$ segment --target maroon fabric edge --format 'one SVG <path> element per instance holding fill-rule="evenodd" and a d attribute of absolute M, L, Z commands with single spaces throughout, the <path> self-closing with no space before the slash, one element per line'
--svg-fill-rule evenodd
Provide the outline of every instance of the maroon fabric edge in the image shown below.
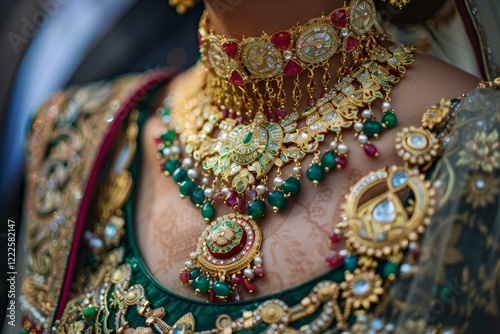
<path fill-rule="evenodd" d="M 474 28 L 474 25 L 464 2 L 465 0 L 455 0 L 456 7 L 459 14 L 461 18 L 467 33 L 469 40 L 472 45 L 474 52 L 476 60 L 476 64 L 481 74 L 482 79 L 485 80 L 487 79 L 486 73 L 482 61 L 482 57 L 481 52 L 479 46 L 480 44 L 478 34 Z"/>
<path fill-rule="evenodd" d="M 88 211 L 90 203 L 90 196 L 95 185 L 97 178 L 99 172 L 111 146 L 112 140 L 131 110 L 146 93 L 160 84 L 172 78 L 178 72 L 173 70 L 162 70 L 148 75 L 143 79 L 143 83 L 134 92 L 116 115 L 115 119 L 109 128 L 99 149 L 99 152 L 93 165 L 91 173 L 87 181 L 83 198 L 81 203 L 69 258 L 63 285 L 56 313 L 55 319 L 59 319 L 62 315 L 69 297 L 69 292 L 75 269 L 77 255 L 83 232 L 86 215 Z"/>

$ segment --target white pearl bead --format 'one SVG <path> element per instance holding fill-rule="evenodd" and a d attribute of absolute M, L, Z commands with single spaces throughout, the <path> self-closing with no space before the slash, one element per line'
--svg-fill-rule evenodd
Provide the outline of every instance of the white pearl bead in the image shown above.
<path fill-rule="evenodd" d="M 180 148 L 177 146 L 172 146 L 171 149 L 172 154 L 179 154 L 180 152 Z"/>
<path fill-rule="evenodd" d="M 364 127 L 363 123 L 359 122 L 356 122 L 354 125 L 354 130 L 358 132 L 362 131 Z"/>
<path fill-rule="evenodd" d="M 254 273 L 251 269 L 247 268 L 245 269 L 244 269 L 243 273 L 245 277 L 249 279 L 253 279 L 255 277 Z"/>
<path fill-rule="evenodd" d="M 382 109 L 385 110 L 389 110 L 393 109 L 391 107 L 391 103 L 387 101 L 384 101 L 382 104 Z"/>
<path fill-rule="evenodd" d="M 284 182 L 283 178 L 279 177 L 276 177 L 274 180 L 274 185 L 277 187 L 281 187 L 284 183 Z"/>
<path fill-rule="evenodd" d="M 221 191 L 224 196 L 227 196 L 229 194 L 230 190 L 229 188 L 225 187 L 224 186 Z"/>
<path fill-rule="evenodd" d="M 415 250 L 418 249 L 418 244 L 414 242 L 411 242 L 409 245 L 409 249 L 411 250 Z"/>
<path fill-rule="evenodd" d="M 349 150 L 347 145 L 342 143 L 343 144 L 339 144 L 338 147 L 338 152 L 341 153 L 347 153 L 348 151 Z"/>
<path fill-rule="evenodd" d="M 261 195 L 265 193 L 266 189 L 265 185 L 258 185 L 255 189 L 257 193 Z"/>
<path fill-rule="evenodd" d="M 338 254 L 340 255 L 338 256 L 345 257 L 348 255 L 348 251 L 345 249 L 341 250 L 340 250 Z"/>
<path fill-rule="evenodd" d="M 207 188 L 204 190 L 204 194 L 207 198 L 211 198 L 213 195 L 213 189 L 211 188 Z"/>
<path fill-rule="evenodd" d="M 262 257 L 258 256 L 257 255 L 254 259 L 254 263 L 257 265 L 262 265 L 263 261 Z"/>
<path fill-rule="evenodd" d="M 362 116 L 365 120 L 366 119 L 370 118 L 372 114 L 370 110 L 369 109 L 365 109 L 364 111 L 363 109 Z"/>
<path fill-rule="evenodd" d="M 296 166 L 292 169 L 293 174 L 299 174 L 300 172 L 300 168 Z"/>
<path fill-rule="evenodd" d="M 367 135 L 363 134 L 360 134 L 358 137 L 358 141 L 362 144 L 366 143 L 368 140 L 368 139 Z"/>
<path fill-rule="evenodd" d="M 171 153 L 171 149 L 167 147 L 168 148 L 163 149 L 163 153 L 165 156 L 169 156 Z"/>
<path fill-rule="evenodd" d="M 330 144 L 331 149 L 335 149 L 333 150 L 337 149 L 338 145 L 338 142 L 336 141 L 332 141 Z"/>
<path fill-rule="evenodd" d="M 201 181 L 203 185 L 204 184 L 205 185 L 209 183 L 209 178 L 205 177 L 203 177 Z"/>
<path fill-rule="evenodd" d="M 190 255 L 191 259 L 196 259 L 198 255 L 197 252 L 191 252 Z"/>
<path fill-rule="evenodd" d="M 197 178 L 198 173 L 196 169 L 189 169 L 187 172 L 187 174 L 188 178 L 193 179 Z"/>
<path fill-rule="evenodd" d="M 184 168 L 189 168 L 193 166 L 193 162 L 191 158 L 187 157 L 185 159 L 184 157 L 182 164 Z"/>
<path fill-rule="evenodd" d="M 186 260 L 185 265 L 187 268 L 192 268 L 193 267 L 193 263 L 191 261 L 187 261 Z"/>
<path fill-rule="evenodd" d="M 401 274 L 408 275 L 412 273 L 412 266 L 409 264 L 406 263 L 401 265 L 400 270 Z"/>

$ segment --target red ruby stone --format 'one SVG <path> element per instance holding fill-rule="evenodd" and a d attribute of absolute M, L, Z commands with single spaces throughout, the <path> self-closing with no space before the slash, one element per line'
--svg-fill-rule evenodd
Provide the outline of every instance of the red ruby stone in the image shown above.
<path fill-rule="evenodd" d="M 332 254 L 326 258 L 326 261 L 331 268 L 336 268 L 343 264 L 344 260 L 344 258 L 339 256 L 336 254 Z"/>
<path fill-rule="evenodd" d="M 227 109 L 222 109 L 224 110 L 221 110 L 223 120 L 224 119 L 228 118 L 229 114 L 229 111 Z"/>
<path fill-rule="evenodd" d="M 333 25 L 337 27 L 342 28 L 347 26 L 347 14 L 345 9 L 343 8 L 342 8 L 334 11 L 330 18 Z"/>
<path fill-rule="evenodd" d="M 231 282 L 233 285 L 237 285 L 241 283 L 243 278 L 244 277 L 240 274 L 233 274 L 231 277 Z"/>
<path fill-rule="evenodd" d="M 242 294 L 238 291 L 235 292 L 235 293 L 231 295 L 231 301 L 234 302 L 238 302 L 243 300 L 244 299 Z"/>
<path fill-rule="evenodd" d="M 265 272 L 263 268 L 262 267 L 258 267 L 254 269 L 254 274 L 258 277 L 263 277 L 265 274 Z"/>
<path fill-rule="evenodd" d="M 241 76 L 237 71 L 233 71 L 230 77 L 231 82 L 236 85 L 242 85 L 244 82 L 243 78 Z"/>
<path fill-rule="evenodd" d="M 155 143 L 158 145 L 162 144 L 163 142 L 162 138 L 161 133 L 157 133 L 159 134 L 155 134 L 154 139 Z"/>
<path fill-rule="evenodd" d="M 282 108 L 280 108 L 277 110 L 277 114 L 279 118 L 283 118 L 285 117 L 287 113 L 286 114 L 286 109 Z"/>
<path fill-rule="evenodd" d="M 417 261 L 418 261 L 420 257 L 420 253 L 419 251 L 414 249 L 414 250 L 411 251 L 411 255 L 414 260 Z"/>
<path fill-rule="evenodd" d="M 278 121 L 278 115 L 276 110 L 272 109 L 267 112 L 267 115 L 268 119 L 275 122 Z"/>
<path fill-rule="evenodd" d="M 209 294 L 209 302 L 216 303 L 220 301 L 216 294 L 213 291 L 213 289 L 210 289 Z"/>
<path fill-rule="evenodd" d="M 186 271 L 184 270 L 180 272 L 179 277 L 180 281 L 183 283 L 184 283 L 188 282 L 189 278 L 189 273 Z"/>
<path fill-rule="evenodd" d="M 246 290 L 250 293 L 255 293 L 257 290 L 256 286 L 249 281 L 245 276 L 243 279 L 243 285 Z"/>
<path fill-rule="evenodd" d="M 377 156 L 378 155 L 378 151 L 376 147 L 372 144 L 367 144 L 363 146 L 364 151 L 367 156 L 372 158 Z"/>
<path fill-rule="evenodd" d="M 284 32 L 279 32 L 275 34 L 271 37 L 271 41 L 276 48 L 284 51 L 288 49 L 291 43 L 291 36 L 289 32 L 283 31 Z"/>
<path fill-rule="evenodd" d="M 283 73 L 286 75 L 295 75 L 301 73 L 303 70 L 303 68 L 293 60 L 289 60 L 287 64 L 285 66 L 283 70 Z"/>
<path fill-rule="evenodd" d="M 329 236 L 331 237 L 329 239 L 332 244 L 338 244 L 340 240 L 339 236 L 335 233 L 333 233 L 333 234 Z"/>
<path fill-rule="evenodd" d="M 346 156 L 344 155 L 338 155 L 335 159 L 336 164 L 339 166 L 343 169 L 345 169 L 347 166 L 348 161 Z"/>
<path fill-rule="evenodd" d="M 346 51 L 349 51 L 347 52 L 354 50 L 359 44 L 359 40 L 353 36 L 349 36 L 347 39 L 346 47 Z"/>
<path fill-rule="evenodd" d="M 309 98 L 307 101 L 307 105 L 311 107 L 315 105 L 317 101 L 315 98 Z"/>
<path fill-rule="evenodd" d="M 226 198 L 226 203 L 228 207 L 233 207 L 237 204 L 238 200 L 237 193 L 233 190 L 231 191 L 230 191 Z"/>
<path fill-rule="evenodd" d="M 238 45 L 237 43 L 232 41 L 229 41 L 225 43 L 224 42 L 223 47 L 226 53 L 230 58 L 234 59 L 236 56 L 238 49 Z"/>
<path fill-rule="evenodd" d="M 246 210 L 246 199 L 241 197 L 237 199 L 237 209 L 240 214 L 245 214 Z"/>

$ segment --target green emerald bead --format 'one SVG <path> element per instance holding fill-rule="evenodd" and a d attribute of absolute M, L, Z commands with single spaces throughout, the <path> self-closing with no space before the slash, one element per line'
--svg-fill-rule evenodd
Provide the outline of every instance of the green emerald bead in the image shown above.
<path fill-rule="evenodd" d="M 225 284 L 227 283 L 217 281 L 217 282 L 214 283 L 212 288 L 214 293 L 219 297 L 226 297 L 230 295 L 231 289 L 228 284 Z"/>
<path fill-rule="evenodd" d="M 167 108 L 163 108 L 160 114 L 160 118 L 162 118 L 170 115 L 171 111 L 171 109 Z"/>
<path fill-rule="evenodd" d="M 254 202 L 250 204 L 247 208 L 247 214 L 253 218 L 255 220 L 260 218 L 265 214 L 266 206 L 265 202 L 262 200 L 255 200 Z"/>
<path fill-rule="evenodd" d="M 208 292 L 210 285 L 210 281 L 207 275 L 202 275 L 198 277 L 193 281 L 192 286 L 195 291 L 196 292 L 202 294 Z"/>
<path fill-rule="evenodd" d="M 202 216 L 205 220 L 209 220 L 213 218 L 215 214 L 215 210 L 213 206 L 210 202 L 206 202 L 203 206 L 201 212 Z"/>
<path fill-rule="evenodd" d="M 178 167 L 172 174 L 172 176 L 175 182 L 179 184 L 186 180 L 187 176 L 187 172 L 184 168 Z"/>
<path fill-rule="evenodd" d="M 378 122 L 374 120 L 370 120 L 364 123 L 364 125 L 363 132 L 369 137 L 374 137 L 379 136 L 382 130 L 382 125 Z"/>
<path fill-rule="evenodd" d="M 318 164 L 312 164 L 307 171 L 306 176 L 309 180 L 314 182 L 318 182 L 322 180 L 324 176 L 324 172 L 322 167 Z"/>
<path fill-rule="evenodd" d="M 21 328 L 19 333 L 22 334 L 29 334 L 29 331 L 25 328 Z"/>
<path fill-rule="evenodd" d="M 389 261 L 383 266 L 381 274 L 384 279 L 385 279 L 396 276 L 399 274 L 399 267 L 394 263 Z"/>
<path fill-rule="evenodd" d="M 189 273 L 189 279 L 194 281 L 197 278 L 201 275 L 201 270 L 198 268 L 194 269 L 192 269 Z"/>
<path fill-rule="evenodd" d="M 396 126 L 397 124 L 397 117 L 394 112 L 392 112 L 388 111 L 390 112 L 385 112 L 382 118 L 382 123 L 388 128 L 392 128 Z"/>
<path fill-rule="evenodd" d="M 176 134 L 175 131 L 170 129 L 171 130 L 168 130 L 161 135 L 162 139 L 165 143 L 173 143 L 176 138 Z"/>
<path fill-rule="evenodd" d="M 180 184 L 179 190 L 182 196 L 189 196 L 193 193 L 196 188 L 196 186 L 195 182 L 189 179 L 187 179 Z"/>
<path fill-rule="evenodd" d="M 332 151 L 327 151 L 323 156 L 321 160 L 321 167 L 326 171 L 332 170 L 336 168 L 336 163 L 335 158 L 336 160 L 336 154 Z"/>
<path fill-rule="evenodd" d="M 190 198 L 193 205 L 198 206 L 198 207 L 202 205 L 205 200 L 204 190 L 199 188 L 198 188 L 191 194 Z"/>
<path fill-rule="evenodd" d="M 298 179 L 294 177 L 289 177 L 285 182 L 281 188 L 284 194 L 291 196 L 297 196 L 301 191 L 301 185 L 299 180 Z"/>
<path fill-rule="evenodd" d="M 180 166 L 181 168 L 181 163 L 179 160 L 173 159 L 174 160 L 169 160 L 165 163 L 164 168 L 165 166 L 165 171 L 168 172 L 169 175 L 172 175 Z"/>
<path fill-rule="evenodd" d="M 82 312 L 85 319 L 95 319 L 97 311 L 98 310 L 94 307 L 86 307 L 88 308 L 84 308 Z"/>
<path fill-rule="evenodd" d="M 352 272 L 357 268 L 358 258 L 358 257 L 354 255 L 352 256 L 346 257 L 344 261 L 345 268 L 349 271 Z"/>
<path fill-rule="evenodd" d="M 282 191 L 274 191 L 269 193 L 268 197 L 268 201 L 271 206 L 279 210 L 284 208 L 286 205 L 286 198 Z"/>

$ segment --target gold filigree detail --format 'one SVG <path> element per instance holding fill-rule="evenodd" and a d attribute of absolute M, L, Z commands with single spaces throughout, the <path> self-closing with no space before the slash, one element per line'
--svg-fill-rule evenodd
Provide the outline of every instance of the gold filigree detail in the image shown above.
<path fill-rule="evenodd" d="M 474 139 L 466 143 L 465 150 L 458 152 L 459 159 L 457 162 L 457 166 L 470 165 L 475 170 L 481 170 L 490 174 L 495 169 L 500 168 L 500 146 L 498 130 L 494 129 L 489 133 L 482 131 L 477 132 L 474 137 Z"/>
<path fill-rule="evenodd" d="M 500 192 L 500 179 L 491 174 L 481 173 L 472 173 L 467 177 L 465 189 L 465 198 L 467 203 L 471 205 L 474 209 L 485 208 L 489 205 L 495 202 Z"/>
<path fill-rule="evenodd" d="M 433 106 L 427 110 L 424 114 L 422 118 L 422 125 L 432 130 L 436 127 L 441 128 L 444 124 L 447 119 L 450 115 L 451 109 L 451 101 L 449 100 L 442 99 L 439 103 Z"/>

